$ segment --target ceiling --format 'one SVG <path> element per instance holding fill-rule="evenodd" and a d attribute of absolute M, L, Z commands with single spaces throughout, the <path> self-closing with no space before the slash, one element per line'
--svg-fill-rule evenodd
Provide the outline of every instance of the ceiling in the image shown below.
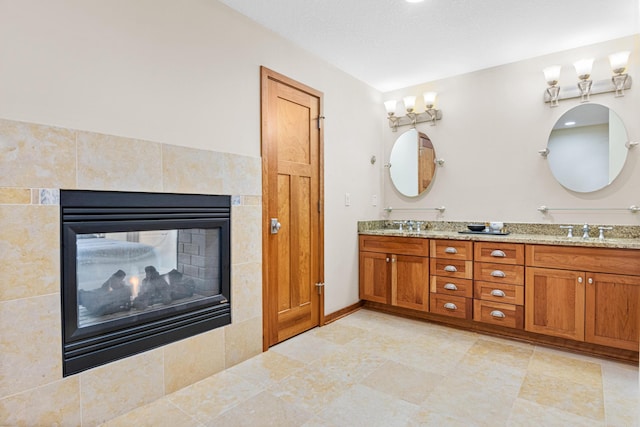
<path fill-rule="evenodd" d="M 426 0 L 420 3 L 409 3 L 404 0 L 219 0 L 227 5 L 349 74 L 384 92 L 563 50 L 640 33 L 640 0 Z"/>

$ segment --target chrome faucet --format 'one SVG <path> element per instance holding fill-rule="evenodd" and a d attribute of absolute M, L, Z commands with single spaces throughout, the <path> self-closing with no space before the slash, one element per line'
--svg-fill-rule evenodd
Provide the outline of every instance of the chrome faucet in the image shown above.
<path fill-rule="evenodd" d="M 394 221 L 393 224 L 395 225 L 399 225 L 399 229 L 397 230 L 402 231 L 403 231 L 403 228 L 404 222 L 400 221 Z"/>
<path fill-rule="evenodd" d="M 589 225 L 586 223 L 582 226 L 583 234 L 582 238 L 584 239 L 588 239 L 589 237 Z"/>
<path fill-rule="evenodd" d="M 570 226 L 560 226 L 561 229 L 567 229 L 568 231 L 566 238 L 572 238 L 573 236 L 573 226 L 569 225 Z"/>
<path fill-rule="evenodd" d="M 406 221 L 406 224 L 408 228 L 408 231 L 413 231 L 414 221 L 410 220 Z"/>
<path fill-rule="evenodd" d="M 600 226 L 599 228 L 598 226 L 599 232 L 599 240 L 604 240 L 605 236 L 604 235 L 604 231 L 607 230 L 612 230 L 613 228 L 614 227 L 610 227 Z"/>

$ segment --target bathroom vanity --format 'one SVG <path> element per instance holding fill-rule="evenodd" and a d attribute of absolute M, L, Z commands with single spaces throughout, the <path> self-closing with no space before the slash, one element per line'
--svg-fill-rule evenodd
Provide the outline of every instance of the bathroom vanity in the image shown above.
<path fill-rule="evenodd" d="M 368 308 L 435 321 L 453 326 L 621 360 L 637 362 L 640 331 L 640 238 L 582 239 L 540 234 L 478 235 L 461 234 L 456 231 L 436 230 L 432 228 L 419 232 L 379 229 L 360 230 L 359 240 L 360 278 L 360 297 Z"/>

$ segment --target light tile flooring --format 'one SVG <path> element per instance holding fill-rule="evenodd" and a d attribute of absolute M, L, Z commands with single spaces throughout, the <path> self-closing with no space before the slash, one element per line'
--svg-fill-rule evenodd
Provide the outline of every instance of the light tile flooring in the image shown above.
<path fill-rule="evenodd" d="M 364 310 L 361 310 L 326 326 L 315 329 L 273 347 L 269 351 L 152 403 L 108 422 L 104 426 L 429 426 L 638 426 L 638 367 L 583 356 Z"/>

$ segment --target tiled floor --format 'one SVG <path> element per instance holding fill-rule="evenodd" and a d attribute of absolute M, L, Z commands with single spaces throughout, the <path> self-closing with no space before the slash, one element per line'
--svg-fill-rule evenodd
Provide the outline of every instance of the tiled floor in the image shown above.
<path fill-rule="evenodd" d="M 364 310 L 360 310 L 327 326 L 313 330 L 273 347 L 269 351 L 146 406 L 108 422 L 105 426 L 402 426 L 616 426 L 629 427 L 638 425 L 638 367 L 573 354 Z"/>

